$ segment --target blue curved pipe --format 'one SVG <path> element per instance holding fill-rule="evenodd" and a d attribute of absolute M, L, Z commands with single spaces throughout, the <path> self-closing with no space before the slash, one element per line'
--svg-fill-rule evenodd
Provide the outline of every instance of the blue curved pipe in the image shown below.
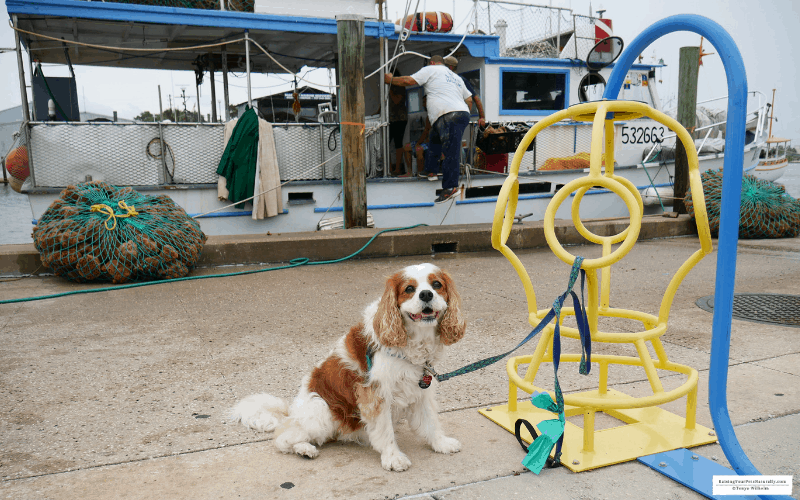
<path fill-rule="evenodd" d="M 666 34 L 678 31 L 690 31 L 701 35 L 710 41 L 718 52 L 725 68 L 728 86 L 728 121 L 726 136 L 716 278 L 709 381 L 709 404 L 712 418 L 723 452 L 738 475 L 756 475 L 760 474 L 741 448 L 731 422 L 727 405 L 727 383 L 738 237 L 738 232 L 745 134 L 747 94 L 747 83 L 745 67 L 739 51 L 733 39 L 720 25 L 709 19 L 698 15 L 675 15 L 655 23 L 641 33 L 624 51 L 612 72 L 603 97 L 609 99 L 616 99 L 625 77 L 635 60 L 652 42 Z M 763 499 L 789 499 L 789 496 L 760 496 Z"/>

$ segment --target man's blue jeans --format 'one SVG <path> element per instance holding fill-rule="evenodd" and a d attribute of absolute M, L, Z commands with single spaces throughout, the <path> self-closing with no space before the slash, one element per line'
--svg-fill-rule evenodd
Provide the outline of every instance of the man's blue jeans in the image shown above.
<path fill-rule="evenodd" d="M 462 111 L 447 113 L 439 117 L 433 125 L 430 133 L 429 148 L 425 157 L 425 168 L 427 172 L 438 173 L 438 164 L 440 157 L 444 154 L 442 166 L 443 177 L 442 182 L 442 189 L 450 189 L 458 186 L 460 169 L 461 145 L 463 134 L 469 122 L 469 113 Z"/>

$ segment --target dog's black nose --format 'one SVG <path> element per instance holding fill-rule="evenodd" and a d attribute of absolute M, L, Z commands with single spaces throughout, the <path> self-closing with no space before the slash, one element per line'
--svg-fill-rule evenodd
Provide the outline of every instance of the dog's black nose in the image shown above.
<path fill-rule="evenodd" d="M 433 298 L 433 292 L 429 290 L 424 290 L 420 292 L 419 296 L 422 301 L 426 302 L 430 302 Z"/>

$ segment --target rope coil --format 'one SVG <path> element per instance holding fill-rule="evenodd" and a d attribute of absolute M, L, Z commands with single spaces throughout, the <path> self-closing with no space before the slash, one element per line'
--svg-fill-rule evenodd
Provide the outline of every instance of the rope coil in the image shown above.
<path fill-rule="evenodd" d="M 107 230 L 112 231 L 117 227 L 117 218 L 126 218 L 139 215 L 134 206 L 130 206 L 123 200 L 118 203 L 119 208 L 128 212 L 124 214 L 117 214 L 111 206 L 104 204 L 95 204 L 90 207 L 91 212 L 99 212 L 108 215 L 108 217 L 104 223 Z M 113 219 L 113 225 L 109 228 L 109 221 Z"/>

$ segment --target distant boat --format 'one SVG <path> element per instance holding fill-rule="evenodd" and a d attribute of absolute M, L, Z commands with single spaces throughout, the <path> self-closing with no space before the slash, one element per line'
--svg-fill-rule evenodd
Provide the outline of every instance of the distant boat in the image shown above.
<path fill-rule="evenodd" d="M 789 163 L 788 154 L 788 150 L 791 146 L 791 140 L 775 137 L 771 137 L 766 141 L 768 147 L 751 173 L 759 178 L 770 181 L 774 181 L 781 177 Z"/>
<path fill-rule="evenodd" d="M 773 96 L 770 114 L 770 119 L 769 136 L 766 142 L 768 147 L 760 156 L 759 161 L 754 170 L 753 175 L 765 180 L 774 181 L 781 177 L 789 163 L 788 154 L 788 150 L 792 142 L 788 139 L 778 138 L 772 136 L 772 128 L 774 109 L 775 89 L 773 89 Z"/>

